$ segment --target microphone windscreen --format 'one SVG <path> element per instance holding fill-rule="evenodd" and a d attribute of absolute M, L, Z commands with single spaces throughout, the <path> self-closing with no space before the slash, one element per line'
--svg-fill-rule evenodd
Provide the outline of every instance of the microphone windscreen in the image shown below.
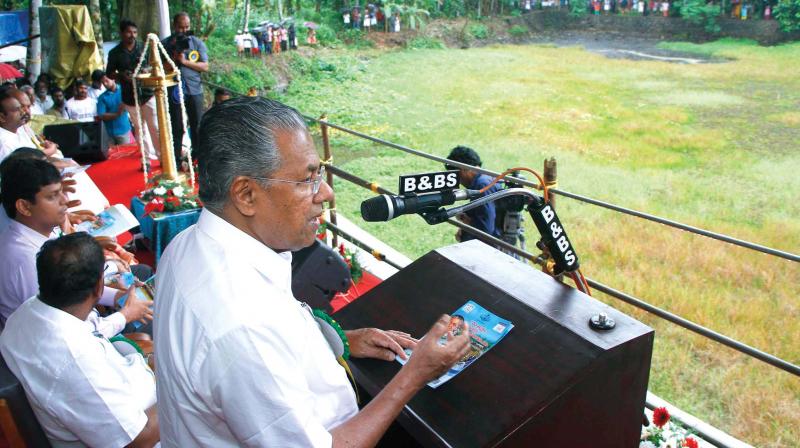
<path fill-rule="evenodd" d="M 384 195 L 380 195 L 366 200 L 361 203 L 361 215 L 364 220 L 370 222 L 377 222 L 388 221 L 393 216 L 390 216 L 390 206 L 388 198 Z"/>

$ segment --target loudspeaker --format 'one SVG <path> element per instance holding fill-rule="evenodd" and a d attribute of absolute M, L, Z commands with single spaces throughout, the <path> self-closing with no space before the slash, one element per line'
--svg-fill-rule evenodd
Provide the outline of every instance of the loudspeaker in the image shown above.
<path fill-rule="evenodd" d="M 292 292 L 297 299 L 306 303 L 313 308 L 320 308 L 327 312 L 331 311 L 330 301 L 337 292 L 347 292 L 351 283 L 350 271 L 346 263 L 336 251 L 320 241 L 315 239 L 313 245 L 292 253 Z"/>
<path fill-rule="evenodd" d="M 45 126 L 43 133 L 47 139 L 58 144 L 65 157 L 69 157 L 82 162 L 87 161 L 102 161 L 107 159 L 109 148 L 109 142 L 108 135 L 103 122 L 78 122 L 74 123 L 54 124 Z"/>

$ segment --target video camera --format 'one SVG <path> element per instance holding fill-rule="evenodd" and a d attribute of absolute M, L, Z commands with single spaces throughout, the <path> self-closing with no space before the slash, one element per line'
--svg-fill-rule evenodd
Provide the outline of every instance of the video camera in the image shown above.
<path fill-rule="evenodd" d="M 174 46 L 176 52 L 182 52 L 190 48 L 190 37 L 194 34 L 191 30 L 185 33 L 178 33 L 174 35 L 175 41 L 175 48 Z"/>
<path fill-rule="evenodd" d="M 501 239 L 510 244 L 517 246 L 517 241 L 519 241 L 519 248 L 525 251 L 525 239 L 523 223 L 524 219 L 523 211 L 528 202 L 524 196 L 509 196 L 495 200 L 496 215 L 495 222 L 496 228 L 501 229 Z M 503 189 L 516 188 L 520 188 L 524 186 L 513 179 L 526 180 L 524 176 L 518 171 L 514 171 L 504 178 Z"/>

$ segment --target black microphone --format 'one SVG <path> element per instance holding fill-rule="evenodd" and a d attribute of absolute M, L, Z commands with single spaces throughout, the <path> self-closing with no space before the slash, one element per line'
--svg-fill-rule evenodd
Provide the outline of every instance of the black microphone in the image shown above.
<path fill-rule="evenodd" d="M 459 200 L 472 200 L 482 196 L 478 190 L 450 190 L 439 192 L 416 195 L 412 193 L 404 196 L 382 195 L 365 200 L 361 204 L 361 215 L 364 220 L 370 222 L 388 221 L 400 215 L 433 212 L 443 206 L 450 205 Z"/>

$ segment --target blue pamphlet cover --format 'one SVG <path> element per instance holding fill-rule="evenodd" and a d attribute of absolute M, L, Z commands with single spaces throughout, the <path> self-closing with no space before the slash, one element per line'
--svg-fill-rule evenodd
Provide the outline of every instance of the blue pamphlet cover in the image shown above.
<path fill-rule="evenodd" d="M 510 321 L 503 319 L 487 310 L 475 302 L 470 300 L 452 314 L 448 331 L 453 331 L 454 336 L 460 333 L 459 318 L 469 325 L 470 337 L 470 348 L 467 354 L 444 374 L 438 378 L 428 383 L 429 387 L 436 388 L 457 375 L 490 349 L 509 333 L 514 326 Z M 404 364 L 408 361 L 396 357 L 397 362 Z M 447 340 L 446 335 L 438 342 L 443 345 Z M 412 356 L 412 350 L 405 349 L 407 356 Z"/>
<path fill-rule="evenodd" d="M 155 295 L 155 274 L 143 282 L 143 285 L 135 288 L 136 298 L 139 300 L 152 302 Z M 124 294 L 118 299 L 117 303 L 120 308 L 123 307 L 128 298 L 128 294 Z M 133 327 L 137 330 L 144 325 L 139 321 L 132 322 Z"/>

